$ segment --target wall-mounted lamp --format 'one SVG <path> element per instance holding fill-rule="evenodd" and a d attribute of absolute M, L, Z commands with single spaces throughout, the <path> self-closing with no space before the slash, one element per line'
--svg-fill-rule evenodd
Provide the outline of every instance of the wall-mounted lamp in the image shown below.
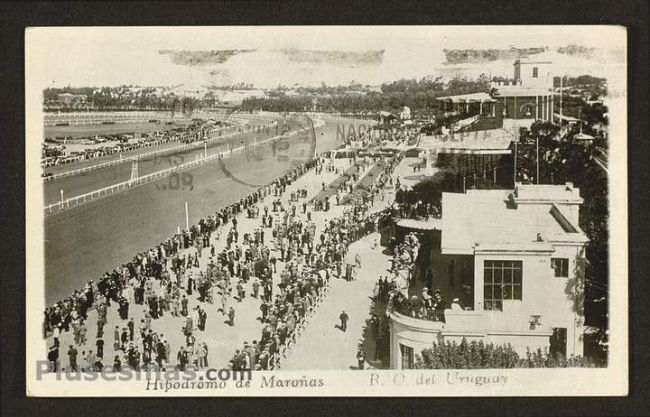
<path fill-rule="evenodd" d="M 530 328 L 533 329 L 534 329 L 542 324 L 542 316 L 540 315 L 531 315 L 529 320 Z"/>

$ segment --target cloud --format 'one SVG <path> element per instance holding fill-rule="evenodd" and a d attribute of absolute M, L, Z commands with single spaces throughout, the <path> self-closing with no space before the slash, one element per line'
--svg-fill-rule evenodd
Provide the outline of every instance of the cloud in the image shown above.
<path fill-rule="evenodd" d="M 377 50 L 356 52 L 352 51 L 320 50 L 313 50 L 293 48 L 285 48 L 278 51 L 285 55 L 289 60 L 297 63 L 320 64 L 328 64 L 341 65 L 353 67 L 358 65 L 362 66 L 369 65 L 379 65 L 383 62 L 384 50 Z"/>
<path fill-rule="evenodd" d="M 231 58 L 237 55 L 245 53 L 250 53 L 255 51 L 255 49 L 230 49 L 226 50 L 191 51 L 185 50 L 160 50 L 159 55 L 168 55 L 174 64 L 192 67 L 220 64 L 224 64 Z"/>
<path fill-rule="evenodd" d="M 601 57 L 590 48 L 575 55 L 555 52 L 568 42 L 588 48 L 616 47 L 625 52 L 625 33 L 606 27 L 582 26 L 486 26 L 471 27 L 449 26 L 304 26 L 232 26 L 228 27 L 74 27 L 39 28 L 29 32 L 30 62 L 39 87 L 58 86 L 116 86 L 126 84 L 158 86 L 185 84 L 214 84 L 249 83 L 262 88 L 284 85 L 319 85 L 323 82 L 329 85 L 349 84 L 352 80 L 373 85 L 402 78 L 424 77 L 430 75 L 449 77 L 457 75 L 472 77 L 483 73 L 505 76 L 512 75 L 512 59 L 476 63 L 448 64 L 443 49 L 507 49 L 511 46 L 518 47 L 542 46 L 550 48 L 535 58 L 552 61 L 558 73 L 605 75 L 612 65 L 625 65 L 624 52 L 616 59 L 607 55 Z"/>

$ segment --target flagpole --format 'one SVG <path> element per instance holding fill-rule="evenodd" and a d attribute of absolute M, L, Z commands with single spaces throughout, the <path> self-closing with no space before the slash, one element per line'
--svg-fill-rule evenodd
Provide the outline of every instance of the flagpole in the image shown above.
<path fill-rule="evenodd" d="M 539 184 L 539 135 L 536 135 L 536 183 Z"/>
<path fill-rule="evenodd" d="M 189 212 L 188 203 L 186 200 L 185 205 L 185 214 L 186 226 L 186 230 L 189 231 Z"/>
<path fill-rule="evenodd" d="M 513 188 L 516 184 L 516 180 L 517 164 L 517 141 L 515 141 L 514 144 L 514 160 L 513 179 Z"/>
<path fill-rule="evenodd" d="M 563 74 L 560 78 L 560 125 L 562 122 L 562 96 L 564 95 L 564 91 L 562 85 L 562 81 L 564 80 L 564 76 Z"/>

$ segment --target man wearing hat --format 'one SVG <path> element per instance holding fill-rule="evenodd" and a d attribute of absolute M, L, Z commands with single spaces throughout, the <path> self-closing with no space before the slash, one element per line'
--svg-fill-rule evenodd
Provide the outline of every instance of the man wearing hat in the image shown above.
<path fill-rule="evenodd" d="M 439 321 L 445 322 L 444 314 L 445 306 L 445 302 L 439 290 L 435 290 L 434 295 L 434 305 L 436 320 Z"/>
<path fill-rule="evenodd" d="M 459 302 L 459 298 L 454 298 L 452 301 L 451 306 L 451 310 L 456 311 L 461 311 L 462 309 L 462 307 Z"/>
<path fill-rule="evenodd" d="M 121 334 L 119 330 L 119 326 L 115 326 L 114 335 L 114 350 L 120 350 L 122 346 L 121 341 Z"/>
<path fill-rule="evenodd" d="M 428 309 L 431 309 L 433 306 L 433 299 L 429 293 L 428 287 L 424 287 L 422 291 L 422 298 L 424 306 Z"/>
<path fill-rule="evenodd" d="M 77 363 L 77 358 L 78 352 L 76 348 L 72 345 L 69 345 L 68 355 L 69 359 L 70 369 L 72 371 L 77 372 L 78 368 Z"/>
<path fill-rule="evenodd" d="M 59 350 L 58 345 L 54 344 L 49 348 L 48 355 L 48 359 L 50 366 L 50 371 L 52 372 L 56 372 L 58 368 L 59 354 Z"/>
<path fill-rule="evenodd" d="M 349 317 L 345 311 L 343 310 L 339 317 L 340 321 L 340 328 L 344 333 L 347 329 L 347 323 L 349 319 Z"/>
<path fill-rule="evenodd" d="M 244 345 L 243 352 L 245 356 L 246 364 L 246 369 L 253 369 L 255 365 L 256 361 L 256 354 L 254 349 L 252 345 L 245 341 Z"/>
<path fill-rule="evenodd" d="M 356 356 L 358 363 L 358 368 L 359 370 L 363 370 L 364 369 L 365 361 L 365 354 L 361 346 L 359 346 L 358 351 Z"/>
<path fill-rule="evenodd" d="M 252 286 L 253 290 L 253 296 L 254 298 L 258 298 L 260 284 L 259 280 L 255 277 L 256 278 L 253 278 Z M 268 271 L 268 268 L 265 268 L 265 271 Z"/>
<path fill-rule="evenodd" d="M 288 327 L 284 319 L 281 319 L 277 327 L 278 336 L 279 336 L 281 345 L 282 344 L 284 344 L 288 333 Z"/>

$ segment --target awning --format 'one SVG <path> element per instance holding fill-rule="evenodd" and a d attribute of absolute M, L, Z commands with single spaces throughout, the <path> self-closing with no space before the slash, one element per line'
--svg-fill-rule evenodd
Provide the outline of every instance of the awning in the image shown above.
<path fill-rule="evenodd" d="M 594 140 L 594 137 L 590 135 L 581 132 L 573 136 L 573 140 L 584 140 L 582 141 L 589 140 Z"/>
<path fill-rule="evenodd" d="M 470 103 L 475 102 L 473 103 L 484 102 L 496 102 L 489 94 L 485 93 L 473 93 L 471 94 L 457 95 L 453 96 L 441 97 L 436 98 L 437 100 L 444 101 L 449 101 L 453 103 Z"/>
<path fill-rule="evenodd" d="M 581 120 L 573 117 L 557 114 L 559 113 L 554 113 L 554 117 L 560 120 L 570 122 L 578 122 Z"/>
<path fill-rule="evenodd" d="M 440 148 L 436 151 L 439 153 L 450 154 L 479 155 L 505 155 L 512 154 L 512 151 L 509 149 L 476 149 L 454 148 Z"/>
<path fill-rule="evenodd" d="M 464 133 L 456 133 L 448 135 L 421 136 L 418 147 L 440 153 L 469 154 L 479 155 L 502 154 L 507 154 L 511 153 L 510 146 L 512 139 L 511 134 L 502 128 Z"/>
<path fill-rule="evenodd" d="M 397 226 L 409 229 L 424 230 L 442 230 L 442 219 L 430 218 L 426 220 L 405 219 L 401 219 L 396 222 Z"/>

